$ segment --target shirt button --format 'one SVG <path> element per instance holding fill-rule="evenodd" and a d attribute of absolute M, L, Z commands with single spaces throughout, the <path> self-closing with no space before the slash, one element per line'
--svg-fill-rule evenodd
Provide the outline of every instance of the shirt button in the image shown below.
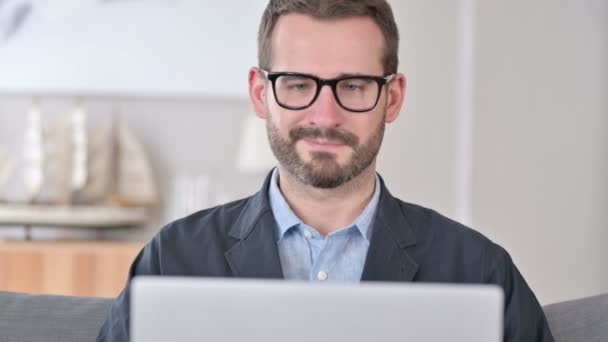
<path fill-rule="evenodd" d="M 317 276 L 318 280 L 324 281 L 328 278 L 328 274 L 326 272 L 322 271 L 321 271 L 317 273 Z"/>
<path fill-rule="evenodd" d="M 304 234 L 304 236 L 308 239 L 312 238 L 312 233 L 310 231 L 306 230 L 305 230 L 303 234 Z"/>

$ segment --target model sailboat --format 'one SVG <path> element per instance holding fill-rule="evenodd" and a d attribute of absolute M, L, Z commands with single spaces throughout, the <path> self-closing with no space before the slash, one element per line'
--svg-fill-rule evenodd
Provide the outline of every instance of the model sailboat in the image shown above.
<path fill-rule="evenodd" d="M 130 130 L 125 122 L 115 115 L 111 124 L 101 125 L 90 135 L 87 130 L 87 115 L 82 106 L 78 105 L 72 113 L 52 125 L 47 125 L 47 130 L 43 130 L 39 107 L 33 107 L 28 119 L 23 152 L 15 167 L 3 167 L 0 171 L 6 181 L 0 184 L 0 201 L 16 203 L 74 205 L 150 206 L 157 204 L 158 195 L 151 166 L 147 158 L 143 147 Z"/>

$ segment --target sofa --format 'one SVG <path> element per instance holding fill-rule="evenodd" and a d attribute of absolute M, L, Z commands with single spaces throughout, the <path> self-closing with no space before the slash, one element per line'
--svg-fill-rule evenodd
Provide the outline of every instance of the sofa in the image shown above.
<path fill-rule="evenodd" d="M 0 342 L 69 342 L 94 341 L 97 333 L 101 326 L 112 303 L 112 298 L 79 297 L 44 295 L 33 295 L 0 291 Z M 544 309 L 556 342 L 608 342 L 608 294 L 595 296 L 548 305 Z"/>

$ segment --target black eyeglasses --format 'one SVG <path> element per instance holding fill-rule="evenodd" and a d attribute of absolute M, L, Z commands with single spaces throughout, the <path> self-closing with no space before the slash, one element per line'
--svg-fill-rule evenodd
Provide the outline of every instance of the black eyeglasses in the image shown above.
<path fill-rule="evenodd" d="M 281 107 L 292 110 L 299 110 L 304 109 L 312 105 L 317 98 L 321 90 L 324 85 L 330 85 L 337 103 L 346 110 L 353 112 L 366 112 L 372 110 L 377 105 L 381 92 L 383 86 L 393 80 L 396 74 L 386 75 L 388 76 L 351 75 L 330 79 L 323 79 L 312 75 L 293 72 L 271 72 L 260 69 L 265 76 L 271 83 L 275 98 L 277 102 Z"/>

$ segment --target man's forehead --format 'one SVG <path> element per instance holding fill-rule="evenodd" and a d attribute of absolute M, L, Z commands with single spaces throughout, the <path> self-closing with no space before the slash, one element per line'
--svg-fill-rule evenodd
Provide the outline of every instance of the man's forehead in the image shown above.
<path fill-rule="evenodd" d="M 381 29 L 372 18 L 367 16 L 354 16 L 334 18 L 318 18 L 310 15 L 298 13 L 291 13 L 280 16 L 272 32 L 272 37 L 277 37 L 286 34 L 291 36 L 300 35 L 303 37 L 312 36 L 321 32 L 324 36 L 345 38 L 350 40 L 359 41 L 368 38 L 373 38 L 382 44 L 384 38 Z"/>
<path fill-rule="evenodd" d="M 341 72 L 352 73 L 375 73 L 382 72 L 382 59 L 384 44 L 384 38 L 380 29 L 372 18 L 359 16 L 353 17 L 322 19 L 303 14 L 293 13 L 280 17 L 272 33 L 273 66 L 293 69 L 299 67 L 301 71 L 314 71 L 312 70 L 301 70 L 301 68 L 312 68 L 322 73 L 323 66 L 333 70 L 338 65 L 344 68 Z"/>

